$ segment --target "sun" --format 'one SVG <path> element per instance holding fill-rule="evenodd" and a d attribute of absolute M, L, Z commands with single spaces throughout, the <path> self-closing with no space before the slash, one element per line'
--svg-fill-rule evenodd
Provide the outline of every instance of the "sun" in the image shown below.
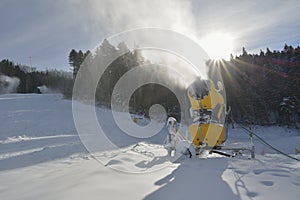
<path fill-rule="evenodd" d="M 217 33 L 212 33 L 206 36 L 205 36 L 201 39 L 200 40 L 200 44 L 202 47 L 207 53 L 211 59 L 218 60 L 222 59 L 229 60 L 231 52 L 232 53 L 233 53 L 234 45 L 234 39 L 231 34 L 226 33 L 216 32 Z"/>

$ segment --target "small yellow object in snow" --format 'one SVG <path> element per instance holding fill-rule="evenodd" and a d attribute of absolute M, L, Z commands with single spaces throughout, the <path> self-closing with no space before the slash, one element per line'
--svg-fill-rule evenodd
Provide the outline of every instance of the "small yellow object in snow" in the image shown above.
<path fill-rule="evenodd" d="M 135 124 L 136 123 L 138 122 L 138 118 L 136 117 L 135 116 L 133 120 Z"/>

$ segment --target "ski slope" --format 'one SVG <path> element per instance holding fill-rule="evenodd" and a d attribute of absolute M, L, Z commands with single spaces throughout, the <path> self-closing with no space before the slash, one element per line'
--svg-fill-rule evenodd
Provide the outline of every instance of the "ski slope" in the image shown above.
<path fill-rule="evenodd" d="M 113 130 L 110 137 L 120 146 L 118 150 L 103 152 L 98 155 L 90 155 L 82 144 L 76 130 L 72 116 L 72 104 L 70 100 L 64 100 L 60 94 L 7 94 L 0 96 L 0 200 L 61 199 L 166 199 L 273 199 L 298 199 L 300 194 L 300 163 L 275 153 L 255 141 L 257 158 L 249 161 L 246 157 L 228 158 L 212 155 L 204 159 L 189 158 L 183 157 L 173 163 L 167 158 L 165 149 L 161 145 L 166 129 L 156 136 L 146 141 L 138 140 L 126 135 L 122 135 L 115 127 L 108 110 L 97 108 L 98 119 L 109 129 Z M 263 127 L 255 126 L 251 129 L 273 145 L 300 159 L 300 155 L 295 153 L 300 149 L 300 134 L 299 130 L 282 127 Z M 227 143 L 246 141 L 247 137 L 240 128 L 229 129 L 229 137 Z M 124 173 L 121 169 L 133 169 L 134 173 Z M 95 156 L 101 157 L 102 164 Z"/>

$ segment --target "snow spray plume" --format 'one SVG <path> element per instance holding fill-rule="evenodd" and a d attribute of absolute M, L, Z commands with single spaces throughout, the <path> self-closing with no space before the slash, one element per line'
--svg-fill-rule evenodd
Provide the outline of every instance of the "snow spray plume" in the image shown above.
<path fill-rule="evenodd" d="M 11 77 L 3 75 L 0 75 L 0 94 L 13 93 L 17 92 L 17 89 L 20 83 L 20 79 L 16 77 Z"/>
<path fill-rule="evenodd" d="M 109 121 L 113 121 L 116 126 L 116 130 L 107 130 L 103 121 L 107 121 L 107 116 L 97 116 L 95 108 L 95 91 L 104 93 L 105 89 L 101 90 L 101 85 L 97 88 L 99 80 L 103 77 L 105 71 L 112 62 L 123 54 L 103 58 L 95 62 L 89 63 L 90 59 L 86 58 L 81 67 L 76 77 L 73 90 L 73 114 L 76 127 L 81 140 L 90 153 L 94 155 L 102 164 L 107 164 L 107 157 L 97 156 L 100 152 L 117 150 L 121 147 L 120 143 L 122 137 L 112 138 L 119 130 L 133 141 L 146 141 L 151 142 L 151 138 L 166 136 L 163 130 L 164 124 L 159 121 L 166 121 L 167 112 L 162 105 L 154 104 L 149 109 L 150 122 L 145 126 L 140 126 L 134 122 L 129 111 L 131 97 L 137 89 L 147 84 L 158 84 L 170 90 L 176 97 L 180 106 L 181 120 L 189 113 L 186 96 L 182 92 L 197 77 L 207 79 L 206 62 L 209 58 L 196 41 L 198 32 L 193 11 L 192 0 L 155 0 L 150 2 L 143 0 L 138 1 L 133 0 L 123 1 L 105 0 L 84 2 L 84 7 L 89 10 L 88 20 L 101 29 L 95 27 L 96 30 L 109 33 L 122 32 L 107 38 L 109 43 L 116 47 L 123 41 L 130 51 L 137 51 L 153 64 L 143 64 L 128 71 L 118 80 L 113 89 L 111 99 L 111 115 Z M 133 173 L 142 173 L 160 169 L 166 165 L 159 165 L 148 168 L 142 168 L 122 166 L 112 165 L 111 167 L 118 170 Z M 104 80 L 108 84 L 111 77 L 107 74 Z M 94 37 L 100 32 L 91 31 Z M 178 159 L 179 154 L 170 160 L 174 161 Z M 185 133 L 182 126 L 178 130 Z M 143 99 L 149 99 L 146 95 Z M 161 159 L 169 159 L 167 156 Z"/>
<path fill-rule="evenodd" d="M 88 150 L 103 164 L 107 163 L 107 159 L 96 155 L 100 152 L 115 150 L 119 149 L 120 138 L 115 139 L 111 137 L 111 132 L 115 132 L 121 130 L 123 135 L 125 134 L 136 141 L 151 141 L 150 139 L 161 133 L 163 137 L 167 136 L 162 131 L 165 125 L 167 113 L 162 105 L 154 104 L 149 109 L 150 122 L 145 126 L 140 126 L 132 120 L 129 108 L 130 98 L 136 90 L 144 85 L 151 84 L 158 84 L 172 91 L 179 103 L 181 109 L 181 113 L 189 113 L 189 107 L 185 98 L 185 94 L 180 93 L 176 88 L 179 88 L 172 82 L 166 81 L 164 77 L 168 76 L 179 82 L 186 83 L 192 80 L 190 74 L 203 77 L 201 73 L 202 69 L 205 68 L 208 57 L 201 47 L 187 36 L 170 30 L 155 28 L 142 28 L 126 31 L 108 38 L 109 43 L 115 45 L 124 42 L 129 45 L 129 49 L 145 52 L 148 57 L 153 56 L 169 59 L 163 59 L 157 64 L 143 64 L 128 71 L 118 80 L 113 90 L 111 98 L 111 118 L 117 126 L 118 130 L 105 130 L 106 126 L 102 122 L 106 116 L 102 117 L 96 115 L 95 104 L 95 97 L 96 91 L 101 91 L 101 85 L 97 88 L 100 79 L 109 65 L 119 57 L 129 52 L 118 52 L 110 56 L 105 56 L 100 60 L 90 62 L 90 59 L 85 59 L 76 77 L 73 90 L 73 114 L 76 127 L 81 140 Z M 116 169 L 132 173 L 144 173 L 146 169 L 127 168 L 123 165 L 122 169 Z M 147 172 L 159 169 L 166 166 L 160 165 L 147 170 Z M 171 158 L 174 162 L 180 155 Z M 179 127 L 179 131 L 184 132 L 183 127 Z M 174 67 L 174 61 L 178 61 L 176 67 Z M 166 156 L 161 159 L 171 159 Z M 145 95 L 144 99 L 148 99 Z M 135 43 L 139 46 L 134 46 Z"/>
<path fill-rule="evenodd" d="M 46 85 L 42 85 L 37 87 L 39 89 L 40 93 L 44 94 L 49 93 L 60 93 L 61 91 L 57 89 L 53 89 L 49 87 L 46 86 Z"/>
<path fill-rule="evenodd" d="M 92 1 L 86 6 L 93 11 L 89 12 L 91 19 L 96 19 L 100 27 L 109 27 L 108 33 L 114 33 L 121 32 L 124 30 L 147 27 L 153 27 L 167 29 L 183 34 L 196 41 L 198 40 L 198 34 L 197 25 L 193 11 L 192 1 L 188 0 L 167 0 L 163 1 L 159 0 L 154 0 L 150 2 L 146 0 L 136 1 L 135 0 L 119 1 L 103 0 L 105 1 Z M 188 68 L 180 67 L 177 62 L 179 60 L 174 57 L 160 55 L 157 51 L 147 52 L 143 51 L 142 53 L 144 57 L 154 63 L 167 63 L 175 68 L 179 73 L 184 74 L 189 73 Z M 133 39 L 130 43 L 126 43 L 131 50 L 137 47 L 134 45 L 139 45 L 139 40 L 148 41 L 150 42 L 156 39 L 154 35 L 147 35 L 146 33 Z M 191 82 L 184 83 L 182 80 L 178 80 L 172 84 L 178 84 L 178 87 L 184 87 Z M 207 78 L 206 73 L 206 67 L 200 68 L 202 78 Z M 175 42 L 171 45 L 181 46 L 185 44 Z M 167 38 L 165 38 L 164 44 L 168 42 Z M 111 43 L 116 46 L 117 44 L 110 40 Z M 156 75 L 161 71 L 155 71 Z M 159 36 L 156 40 L 160 40 Z M 168 76 L 168 75 L 165 71 L 165 75 Z"/>

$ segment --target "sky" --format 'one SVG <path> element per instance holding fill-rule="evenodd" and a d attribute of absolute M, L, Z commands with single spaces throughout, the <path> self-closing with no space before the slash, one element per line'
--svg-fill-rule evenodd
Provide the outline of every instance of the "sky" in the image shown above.
<path fill-rule="evenodd" d="M 233 39 L 234 43 L 232 50 L 233 55 L 241 53 L 243 46 L 248 52 L 258 53 L 260 49 L 265 50 L 267 46 L 271 49 L 281 50 L 285 43 L 295 46 L 300 45 L 300 0 L 266 0 L 262 1 L 256 0 L 243 1 L 235 0 L 213 0 L 209 1 L 193 0 L 88 0 L 0 0 L 0 59 L 9 59 L 19 64 L 30 65 L 30 59 L 32 66 L 42 70 L 54 68 L 69 71 L 68 56 L 71 49 L 83 50 L 94 49 L 105 38 L 125 30 L 144 27 L 156 27 L 170 29 L 184 34 L 198 42 L 210 34 L 219 33 L 230 35 Z"/>

